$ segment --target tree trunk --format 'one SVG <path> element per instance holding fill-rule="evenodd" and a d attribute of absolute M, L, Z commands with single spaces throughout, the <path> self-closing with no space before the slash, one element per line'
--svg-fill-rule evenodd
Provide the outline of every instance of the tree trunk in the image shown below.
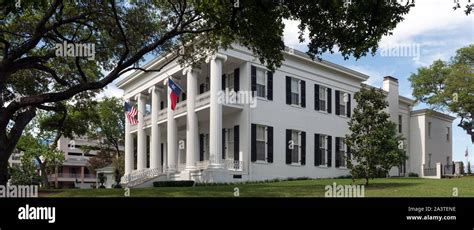
<path fill-rule="evenodd" d="M 11 154 L 6 152 L 6 149 L 2 148 L 0 148 L 0 185 L 6 185 L 8 180 L 8 159 Z M 4 156 L 9 156 L 7 157 Z"/>
<path fill-rule="evenodd" d="M 40 157 L 36 156 L 35 157 L 35 158 L 38 162 L 40 167 L 42 182 L 43 180 L 43 185 L 45 189 L 49 189 L 50 187 L 49 182 L 48 175 L 45 168 L 45 163 L 41 161 Z"/>

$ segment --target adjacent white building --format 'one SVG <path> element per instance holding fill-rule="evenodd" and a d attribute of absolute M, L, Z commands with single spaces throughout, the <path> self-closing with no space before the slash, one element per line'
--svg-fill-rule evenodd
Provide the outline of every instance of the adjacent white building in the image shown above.
<path fill-rule="evenodd" d="M 353 95 L 369 77 L 356 71 L 325 61 L 314 61 L 299 51 L 290 50 L 284 53 L 285 60 L 280 68 L 273 72 L 268 71 L 248 49 L 235 45 L 233 49 L 223 50 L 209 57 L 206 63 L 199 66 L 182 67 L 176 61 L 166 65 L 160 72 L 135 72 L 118 83 L 118 87 L 124 90 L 124 98 L 138 108 L 138 125 L 126 123 L 125 144 L 125 175 L 121 181 L 128 186 L 147 186 L 157 180 L 194 180 L 200 182 L 234 182 L 296 177 L 325 178 L 343 176 L 349 173 L 344 159 L 350 156 L 344 143 L 344 137 L 348 131 L 348 123 L 354 104 Z M 383 88 L 387 93 L 391 119 L 399 125 L 399 132 L 407 139 L 403 145 L 409 156 L 407 163 L 392 171 L 391 175 L 405 175 L 410 172 L 421 174 L 422 165 L 437 161 L 444 162 L 451 156 L 451 123 L 454 118 L 442 114 L 425 111 L 411 111 L 415 101 L 398 95 L 398 80 L 392 77 L 385 77 Z M 170 76 L 184 91 L 174 111 L 170 109 L 169 89 L 165 84 Z M 170 57 L 158 57 L 146 64 L 144 69 L 156 69 L 161 67 Z M 431 133 L 424 128 L 431 125 Z"/>

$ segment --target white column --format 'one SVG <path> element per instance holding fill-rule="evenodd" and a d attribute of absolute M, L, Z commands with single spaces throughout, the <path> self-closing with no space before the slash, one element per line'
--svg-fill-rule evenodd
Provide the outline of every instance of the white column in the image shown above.
<path fill-rule="evenodd" d="M 171 92 L 171 90 L 167 85 L 167 98 L 168 102 L 167 111 L 167 161 L 168 172 L 175 172 L 177 168 L 177 134 L 177 126 L 176 121 L 174 118 L 174 112 L 171 108 L 171 101 L 169 96 Z"/>
<path fill-rule="evenodd" d="M 218 93 L 221 89 L 222 81 L 222 66 L 223 62 L 227 60 L 227 56 L 220 54 L 215 54 L 208 59 L 210 62 L 210 128 L 210 161 L 209 168 L 222 168 L 223 166 L 221 162 L 222 140 L 222 104 L 219 103 L 218 98 Z"/>
<path fill-rule="evenodd" d="M 137 170 L 145 169 L 147 164 L 146 163 L 146 134 L 144 128 L 144 122 L 145 124 L 144 118 L 145 110 L 146 98 L 144 94 L 143 93 L 139 93 L 136 97 L 136 98 L 138 102 L 138 122 L 139 122 L 137 126 Z"/>
<path fill-rule="evenodd" d="M 128 120 L 129 119 L 124 119 L 126 120 L 125 125 L 125 174 L 127 174 L 131 173 L 134 169 L 134 156 L 133 135 L 131 132 L 131 125 Z"/>
<path fill-rule="evenodd" d="M 153 87 L 149 89 L 149 94 L 150 92 L 152 98 L 151 107 L 151 126 L 150 149 L 150 167 L 152 169 L 161 167 L 160 148 L 161 138 L 160 133 L 160 129 L 158 124 L 158 115 L 160 108 L 160 91 L 157 86 L 153 86 Z"/>
<path fill-rule="evenodd" d="M 198 124 L 198 120 L 197 115 L 195 111 L 195 99 L 197 95 L 198 85 L 198 75 L 199 71 L 188 66 L 183 72 L 183 74 L 187 75 L 187 114 L 186 141 L 186 170 L 196 170 L 196 163 L 199 158 L 199 141 Z"/>

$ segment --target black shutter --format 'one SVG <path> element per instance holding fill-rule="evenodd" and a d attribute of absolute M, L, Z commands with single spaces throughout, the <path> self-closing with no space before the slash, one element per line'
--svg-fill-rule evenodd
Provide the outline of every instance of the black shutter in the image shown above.
<path fill-rule="evenodd" d="M 226 138 L 225 137 L 226 129 L 222 129 L 222 159 L 225 159 L 225 150 L 227 146 L 226 145 L 226 141 L 225 143 Z"/>
<path fill-rule="evenodd" d="M 330 113 L 332 112 L 332 94 L 331 90 L 332 92 L 331 88 L 327 88 L 327 112 Z"/>
<path fill-rule="evenodd" d="M 251 124 L 251 161 L 254 162 L 256 161 L 256 124 Z"/>
<path fill-rule="evenodd" d="M 199 87 L 199 94 L 205 93 L 204 92 L 204 85 L 202 82 Z"/>
<path fill-rule="evenodd" d="M 271 71 L 267 71 L 267 99 L 269 100 L 273 100 L 273 73 Z"/>
<path fill-rule="evenodd" d="M 305 81 L 301 80 L 301 107 L 305 108 L 306 104 L 306 88 Z"/>
<path fill-rule="evenodd" d="M 306 132 L 301 132 L 301 165 L 305 165 L 306 161 Z"/>
<path fill-rule="evenodd" d="M 339 108 L 340 100 L 340 91 L 336 90 L 335 91 L 335 113 L 336 115 L 340 115 L 340 106 Z"/>
<path fill-rule="evenodd" d="M 225 85 L 226 81 L 226 76 L 224 73 L 222 76 L 222 83 L 221 81 L 222 86 L 222 90 L 225 90 L 226 86 L 225 88 L 226 83 Z"/>
<path fill-rule="evenodd" d="M 237 126 L 234 126 L 234 159 L 235 161 L 239 161 L 240 160 L 239 157 L 239 140 L 240 140 L 239 133 L 239 125 L 235 125 Z"/>
<path fill-rule="evenodd" d="M 314 165 L 317 166 L 321 165 L 321 157 L 319 145 L 320 145 L 320 136 L 319 134 L 315 134 L 314 137 Z"/>
<path fill-rule="evenodd" d="M 273 127 L 269 126 L 267 126 L 267 139 L 268 137 L 267 144 L 267 162 L 269 163 L 273 163 Z"/>
<path fill-rule="evenodd" d="M 332 166 L 332 136 L 327 136 L 327 166 L 330 167 Z"/>
<path fill-rule="evenodd" d="M 351 117 L 351 96 L 348 92 L 347 95 L 347 100 L 348 98 L 347 105 L 347 109 L 346 107 L 347 111 L 347 117 Z"/>
<path fill-rule="evenodd" d="M 255 96 L 254 94 L 255 94 L 257 81 L 256 77 L 257 73 L 256 75 L 257 70 L 256 72 L 256 68 L 255 66 L 251 66 L 251 87 L 252 95 Z"/>
<path fill-rule="evenodd" d="M 199 161 L 204 161 L 204 134 L 200 134 L 199 137 Z"/>
<path fill-rule="evenodd" d="M 237 69 L 234 69 L 234 91 L 237 92 L 240 90 L 240 72 L 239 68 L 235 68 Z"/>
<path fill-rule="evenodd" d="M 286 140 L 285 144 L 286 150 L 286 164 L 291 164 L 291 152 L 292 150 L 288 147 L 290 147 L 290 143 L 292 130 L 287 129 L 286 132 Z"/>
<path fill-rule="evenodd" d="M 314 93 L 315 91 L 314 96 L 315 94 L 314 101 L 314 109 L 318 111 L 320 110 L 319 101 L 319 87 L 321 87 L 317 84 L 315 84 L 314 87 Z"/>
<path fill-rule="evenodd" d="M 164 163 L 164 145 L 162 142 L 160 145 L 160 154 L 162 166 Z"/>
<path fill-rule="evenodd" d="M 288 76 L 286 76 L 286 104 L 291 105 L 291 78 Z"/>
<path fill-rule="evenodd" d="M 335 166 L 337 169 L 340 165 L 340 160 L 339 147 L 340 138 L 339 137 L 335 137 L 335 155 L 336 153 L 335 160 L 336 158 L 335 164 Z"/>

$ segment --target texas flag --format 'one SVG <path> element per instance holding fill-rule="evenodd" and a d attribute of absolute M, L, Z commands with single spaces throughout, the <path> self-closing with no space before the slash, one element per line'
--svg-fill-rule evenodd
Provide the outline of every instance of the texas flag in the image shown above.
<path fill-rule="evenodd" d="M 179 96 L 181 95 L 182 91 L 180 87 L 170 79 L 168 79 L 168 86 L 170 87 L 171 91 L 170 95 L 171 105 L 171 109 L 174 110 L 176 110 L 175 109 L 177 102 Z"/>

